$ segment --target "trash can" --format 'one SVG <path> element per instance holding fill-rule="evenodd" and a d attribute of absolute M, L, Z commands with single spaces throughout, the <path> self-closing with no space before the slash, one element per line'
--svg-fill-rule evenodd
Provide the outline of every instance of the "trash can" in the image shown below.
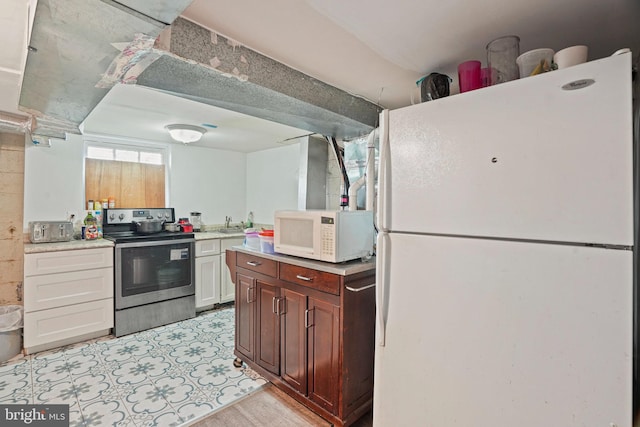
<path fill-rule="evenodd" d="M 14 357 L 20 353 L 22 346 L 23 309 L 23 307 L 18 305 L 10 305 L 6 306 L 0 306 L 0 363 L 8 360 Z"/>

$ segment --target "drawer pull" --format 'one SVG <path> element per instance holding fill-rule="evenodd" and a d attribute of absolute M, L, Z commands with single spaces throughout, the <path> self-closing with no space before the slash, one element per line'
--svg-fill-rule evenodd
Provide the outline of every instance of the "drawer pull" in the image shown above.
<path fill-rule="evenodd" d="M 248 261 L 245 263 L 251 266 L 256 267 L 262 264 L 260 262 L 252 261 Z"/>
<path fill-rule="evenodd" d="M 372 284 L 358 288 L 354 288 L 347 286 L 345 286 L 346 289 L 353 292 L 359 292 L 364 290 L 369 289 L 376 286 L 375 282 L 374 284 Z"/>
<path fill-rule="evenodd" d="M 309 278 L 311 277 L 307 277 L 300 275 L 296 275 L 296 278 L 304 281 L 309 281 L 307 282 L 313 281 L 313 277 Z"/>

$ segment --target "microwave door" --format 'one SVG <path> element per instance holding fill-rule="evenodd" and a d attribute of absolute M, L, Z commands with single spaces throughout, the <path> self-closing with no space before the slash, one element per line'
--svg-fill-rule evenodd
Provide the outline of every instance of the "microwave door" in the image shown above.
<path fill-rule="evenodd" d="M 315 254 L 315 245 L 319 235 L 319 230 L 316 230 L 317 226 L 314 218 L 286 217 L 281 217 L 277 219 L 277 229 L 275 235 L 276 251 L 290 254 L 311 255 Z"/>

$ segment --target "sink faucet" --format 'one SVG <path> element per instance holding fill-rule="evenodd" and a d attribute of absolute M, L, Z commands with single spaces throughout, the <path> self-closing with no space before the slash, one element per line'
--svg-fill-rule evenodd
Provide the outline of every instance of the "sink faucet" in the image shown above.
<path fill-rule="evenodd" d="M 225 216 L 225 228 L 229 228 L 230 222 L 233 219 L 229 216 Z"/>

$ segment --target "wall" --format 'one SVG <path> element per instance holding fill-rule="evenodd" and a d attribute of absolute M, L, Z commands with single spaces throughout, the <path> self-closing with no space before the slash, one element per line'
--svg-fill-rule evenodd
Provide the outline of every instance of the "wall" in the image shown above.
<path fill-rule="evenodd" d="M 245 193 L 247 185 L 246 167 L 247 157 L 244 153 L 211 149 L 185 145 L 172 145 L 170 180 L 170 205 L 176 208 L 176 217 L 188 217 L 191 211 L 197 211 L 202 213 L 202 221 L 204 225 L 223 224 L 226 216 L 231 216 L 235 223 L 245 219 L 247 214 Z"/>
<path fill-rule="evenodd" d="M 262 224 L 273 224 L 273 215 L 276 210 L 287 209 L 298 209 L 298 187 L 300 163 L 300 144 L 293 144 L 284 147 L 251 153 L 247 155 L 247 211 L 254 211 L 254 222 Z M 342 175 L 332 147 L 330 147 L 328 156 L 327 173 L 327 210 L 340 210 L 340 200 L 342 180 Z"/>
<path fill-rule="evenodd" d="M 23 262 L 24 258 L 23 235 L 21 228 L 23 221 L 24 163 L 25 165 L 25 136 L 21 134 L 4 133 L 0 132 L 0 221 L 1 225 L 0 230 L 0 305 L 15 304 L 22 304 L 21 288 L 23 279 Z"/>
<path fill-rule="evenodd" d="M 300 156 L 300 146 L 298 143 L 281 147 L 247 154 L 247 173 L 246 210 L 243 218 L 232 217 L 237 220 L 245 220 L 249 210 L 254 212 L 254 222 L 261 224 L 273 224 L 273 218 L 275 210 L 288 209 L 297 209 L 298 203 L 298 187 Z"/>
<path fill-rule="evenodd" d="M 70 212 L 80 216 L 84 207 L 83 157 L 84 147 L 82 136 L 70 134 L 67 141 L 53 139 L 50 147 L 27 144 L 25 155 L 24 225 L 25 231 L 29 221 L 46 220 L 66 220 Z"/>
<path fill-rule="evenodd" d="M 297 209 L 300 156 L 300 145 L 296 143 L 277 148 L 247 154 L 179 144 L 169 144 L 169 172 L 168 205 L 176 209 L 176 218 L 187 217 L 191 211 L 202 212 L 202 220 L 205 225 L 219 225 L 224 223 L 226 215 L 232 217 L 235 224 L 246 220 L 249 211 L 254 211 L 254 222 L 262 224 L 273 224 L 273 213 L 280 209 Z M 24 200 L 24 211 L 23 226 L 25 231 L 29 221 L 44 220 L 65 220 L 71 212 L 82 218 L 85 204 L 83 170 L 84 158 L 84 141 L 81 135 L 69 135 L 67 141 L 53 139 L 50 148 L 28 144 L 25 151 Z M 341 175 L 334 154 L 330 152 L 328 161 L 327 209 L 339 209 Z"/>
<path fill-rule="evenodd" d="M 171 144 L 169 159 L 170 164 L 168 193 L 169 197 L 168 205 L 175 208 L 177 217 L 188 217 L 190 212 L 196 210 L 202 213 L 204 224 L 223 224 L 225 215 L 230 215 L 239 220 L 246 216 L 245 198 L 246 178 L 246 155 L 242 153 L 210 149 L 187 145 Z M 25 165 L 24 226 L 26 231 L 27 222 L 37 220 L 63 220 L 72 212 L 82 216 L 84 208 L 84 182 L 83 178 L 84 148 L 83 136 L 69 134 L 68 141 L 53 140 L 50 148 L 28 145 L 25 154 Z"/>

